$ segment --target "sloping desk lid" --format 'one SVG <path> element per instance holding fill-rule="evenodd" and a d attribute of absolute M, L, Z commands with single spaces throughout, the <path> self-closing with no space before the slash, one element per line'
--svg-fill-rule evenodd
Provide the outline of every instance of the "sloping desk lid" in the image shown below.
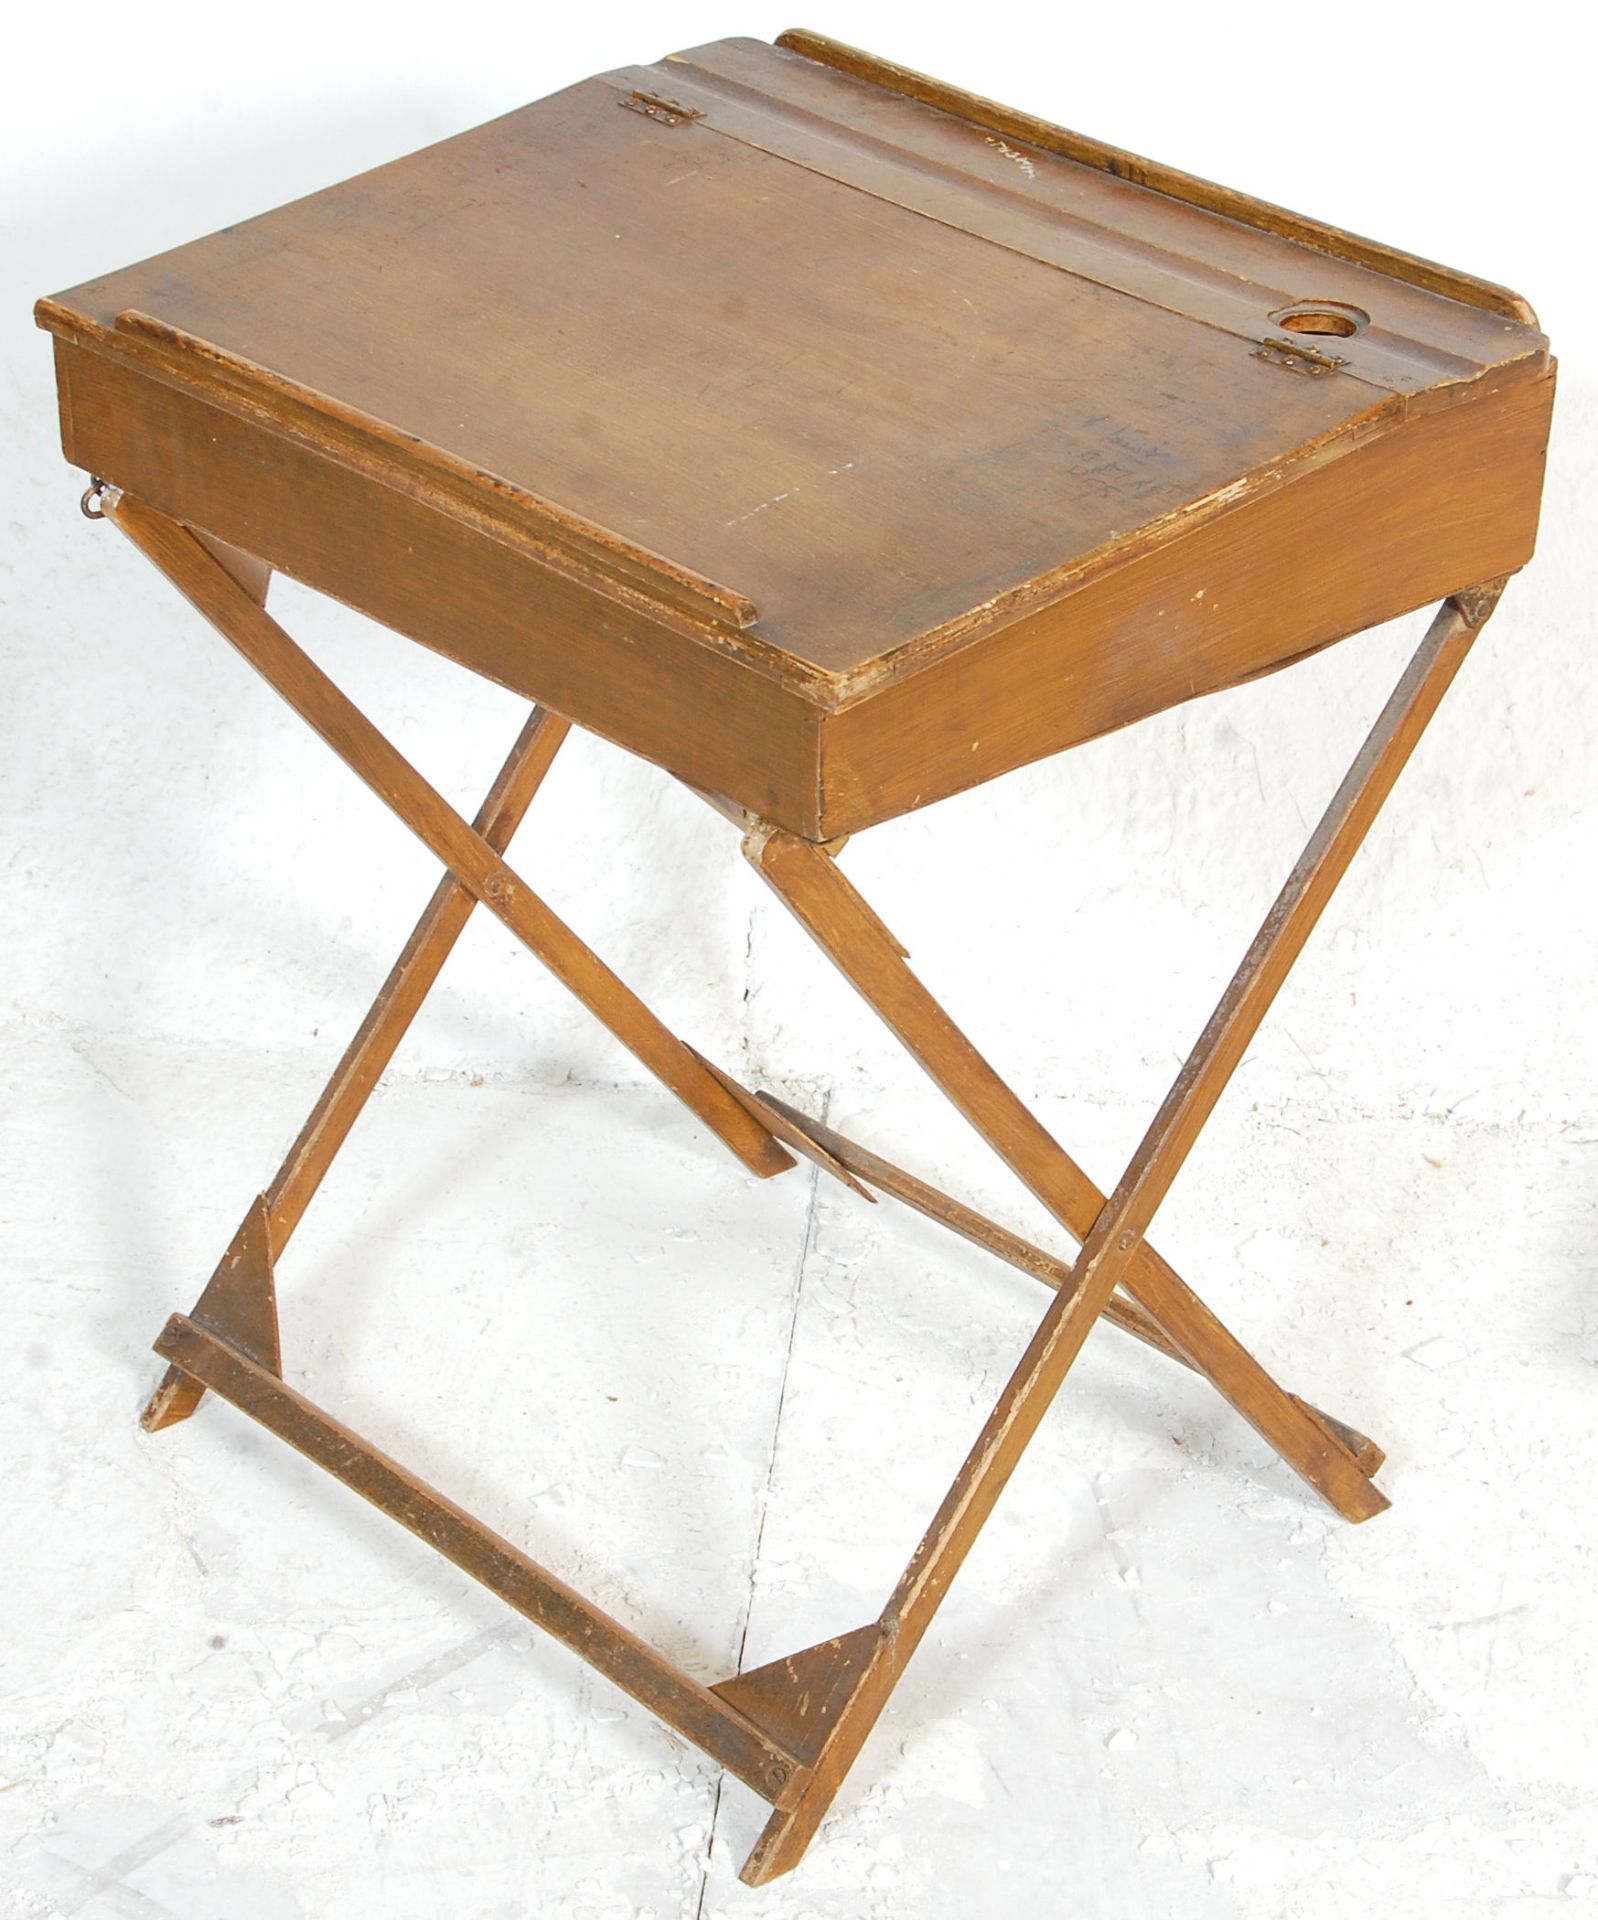
<path fill-rule="evenodd" d="M 593 80 L 334 188 L 41 303 L 42 323 L 90 345 L 158 357 L 167 377 L 205 382 L 263 419 L 396 473 L 430 471 L 506 525 L 703 623 L 717 643 L 834 705 L 925 662 L 1084 577 L 1408 418 L 1547 363 L 1546 342 L 1516 296 L 1157 168 L 806 35 L 776 45 L 736 39 Z"/>

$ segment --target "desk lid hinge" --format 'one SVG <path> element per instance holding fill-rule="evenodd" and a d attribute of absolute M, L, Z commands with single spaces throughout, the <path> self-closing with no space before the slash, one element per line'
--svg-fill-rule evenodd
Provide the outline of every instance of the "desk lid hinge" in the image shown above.
<path fill-rule="evenodd" d="M 1322 377 L 1335 373 L 1347 365 L 1346 357 L 1328 353 L 1299 341 L 1268 336 L 1254 349 L 1254 356 L 1310 377 Z"/>
<path fill-rule="evenodd" d="M 637 88 L 617 102 L 621 107 L 647 116 L 668 127 L 703 117 L 702 109 L 688 106 Z"/>

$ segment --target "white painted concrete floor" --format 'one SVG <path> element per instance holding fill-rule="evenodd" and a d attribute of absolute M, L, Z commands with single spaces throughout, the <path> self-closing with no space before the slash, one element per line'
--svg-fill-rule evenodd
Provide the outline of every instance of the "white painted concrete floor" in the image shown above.
<path fill-rule="evenodd" d="M 134 1423 L 158 1367 L 147 1346 L 169 1309 L 187 1306 L 316 1089 L 313 1067 L 223 1052 L 90 1042 L 40 1022 L 8 1030 L 3 1148 L 13 1337 L 3 1424 L 6 1563 L 0 1889 L 15 1920 L 462 1920 L 1063 1914 L 1133 1920 L 1395 1920 L 1598 1912 L 1593 1616 L 1594 1136 L 1575 1127 L 1498 1127 L 1409 1110 L 1322 1120 L 1228 1102 L 1154 1238 L 1292 1387 L 1381 1439 L 1394 1509 L 1360 1529 L 1341 1524 L 1204 1385 L 1105 1326 L 1092 1340 L 800 1871 L 760 1892 L 735 1879 L 763 1813 L 755 1798 L 453 1569 L 222 1403 L 155 1438 Z M 872 1617 L 1048 1296 L 887 1200 L 874 1209 L 804 1169 L 758 1184 L 654 1090 L 429 1078 L 383 1088 L 282 1266 L 288 1377 L 505 1532 L 708 1682 Z M 868 1098 L 805 1085 L 785 1091 L 1050 1244 L 1062 1244 L 1002 1173 L 908 1093 Z M 1055 1100 L 1044 1115 L 1103 1179 L 1132 1144 L 1138 1112 Z"/>

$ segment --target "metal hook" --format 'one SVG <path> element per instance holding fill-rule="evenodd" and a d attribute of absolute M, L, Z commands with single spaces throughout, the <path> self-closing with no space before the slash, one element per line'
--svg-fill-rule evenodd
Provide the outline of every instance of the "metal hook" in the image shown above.
<path fill-rule="evenodd" d="M 94 522 L 106 517 L 101 503 L 108 489 L 108 484 L 98 476 L 91 476 L 91 483 L 80 498 L 80 509 L 84 516 Z"/>

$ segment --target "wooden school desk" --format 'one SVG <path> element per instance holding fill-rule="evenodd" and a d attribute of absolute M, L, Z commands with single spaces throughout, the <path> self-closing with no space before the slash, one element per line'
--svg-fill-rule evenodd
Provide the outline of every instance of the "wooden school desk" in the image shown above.
<path fill-rule="evenodd" d="M 437 855 L 445 876 L 283 1166 L 253 1205 L 192 1313 L 173 1315 L 156 1344 L 170 1366 L 144 1418 L 160 1429 L 215 1391 L 353 1487 L 592 1663 L 772 1804 L 744 1878 L 760 1883 L 795 1865 L 1093 1324 L 1102 1315 L 1203 1376 L 1346 1518 L 1378 1513 L 1377 1446 L 1268 1376 L 1144 1238 L 1154 1212 L 1505 582 L 1532 555 L 1554 378 L 1546 341 L 1525 301 L 1500 288 L 1230 192 L 803 32 L 769 45 L 740 38 L 607 75 L 275 212 L 39 303 L 56 348 L 65 454 L 95 477 L 84 506 L 123 531 Z M 805 1156 L 859 1192 L 894 1195 L 1053 1289 L 1037 1330 L 881 1615 L 848 1634 L 706 1688 L 283 1380 L 273 1266 L 476 904 L 497 916 L 757 1176 Z M 837 861 L 846 836 L 1439 599 L 1443 604 L 1112 1195 L 1103 1195 L 949 1019 Z M 748 1091 L 669 1031 L 508 862 L 507 848 L 569 726 L 584 727 L 667 768 L 737 825 L 746 856 L 951 1101 L 1081 1247 L 1060 1260 L 773 1097 Z M 460 817 L 264 610 L 278 569 L 537 703 L 472 823 Z"/>

